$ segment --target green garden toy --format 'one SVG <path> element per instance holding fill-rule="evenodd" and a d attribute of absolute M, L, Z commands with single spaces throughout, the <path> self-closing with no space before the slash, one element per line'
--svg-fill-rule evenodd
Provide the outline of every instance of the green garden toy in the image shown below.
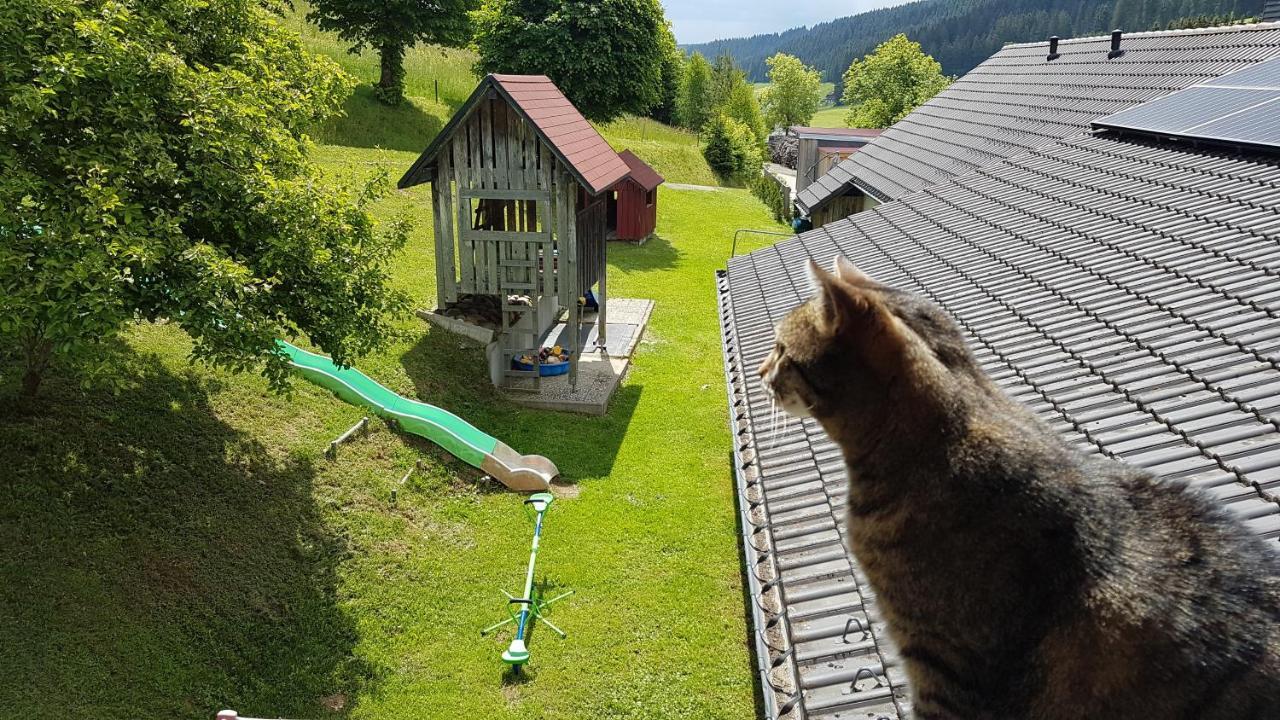
<path fill-rule="evenodd" d="M 525 512 L 533 511 L 534 532 L 523 595 L 518 598 L 502 590 L 508 600 L 507 609 L 510 617 L 481 630 L 481 636 L 486 635 L 509 623 L 516 624 L 516 633 L 509 646 L 502 654 L 502 660 L 512 667 L 513 671 L 519 672 L 522 665 L 529 661 L 530 655 L 526 642 L 533 621 L 541 620 L 563 639 L 567 635 L 544 617 L 543 612 L 545 608 L 571 594 L 572 590 L 560 594 L 548 600 L 543 600 L 534 585 L 535 566 L 544 515 L 554 499 L 553 494 L 542 492 L 533 495 L 524 501 Z"/>
<path fill-rule="evenodd" d="M 308 380 L 331 391 L 343 400 L 357 406 L 368 408 L 378 415 L 395 423 L 401 430 L 421 436 L 439 445 L 460 459 L 484 471 L 510 488 L 521 492 L 544 491 L 560 473 L 549 459 L 536 455 L 520 455 L 510 447 L 442 408 L 398 395 L 352 367 L 342 368 L 327 357 L 306 351 L 283 341 L 277 341 L 278 348 L 288 359 L 293 368 Z M 328 455 L 336 458 L 337 445 L 353 436 L 352 430 L 330 444 Z M 367 429 L 367 421 L 361 427 Z"/>

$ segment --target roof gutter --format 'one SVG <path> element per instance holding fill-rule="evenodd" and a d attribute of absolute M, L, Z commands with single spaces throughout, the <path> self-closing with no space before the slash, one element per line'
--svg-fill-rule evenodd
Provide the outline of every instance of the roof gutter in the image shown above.
<path fill-rule="evenodd" d="M 727 270 L 720 270 L 716 272 L 717 290 L 717 302 L 722 334 L 722 354 L 726 383 L 729 429 L 733 439 L 731 457 L 735 487 L 735 498 L 743 557 L 742 571 L 747 587 L 748 604 L 753 626 L 750 630 L 763 707 L 761 717 L 765 720 L 777 720 L 785 710 L 779 708 L 777 696 L 770 679 L 771 663 L 770 649 L 765 640 L 765 630 L 769 622 L 761 605 L 764 592 L 761 582 L 753 570 L 750 554 L 754 546 L 751 541 L 750 499 L 747 493 L 747 484 L 742 471 L 751 462 L 741 454 L 744 445 L 737 440 L 746 431 L 739 431 L 736 420 L 741 413 L 745 413 L 745 397 L 735 397 L 735 375 L 741 376 L 742 368 L 735 370 L 730 358 L 738 342 L 730 330 Z M 799 677 L 794 677 L 796 692 L 800 692 Z"/>

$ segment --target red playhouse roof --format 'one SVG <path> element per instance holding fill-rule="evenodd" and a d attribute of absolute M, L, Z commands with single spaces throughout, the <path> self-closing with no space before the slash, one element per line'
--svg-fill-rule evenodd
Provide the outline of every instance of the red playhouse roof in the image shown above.
<path fill-rule="evenodd" d="M 485 77 L 471 96 L 397 184 L 401 189 L 432 180 L 435 157 L 445 141 L 476 103 L 486 95 L 486 89 L 493 88 L 509 102 L 525 120 L 531 124 L 557 157 L 592 195 L 605 191 L 628 174 L 629 170 L 626 164 L 549 78 L 543 75 L 512 75 L 490 74 Z"/>
<path fill-rule="evenodd" d="M 653 190 L 664 182 L 664 178 L 646 163 L 627 149 L 618 154 L 629 169 L 629 178 L 641 186 L 647 191 Z"/>

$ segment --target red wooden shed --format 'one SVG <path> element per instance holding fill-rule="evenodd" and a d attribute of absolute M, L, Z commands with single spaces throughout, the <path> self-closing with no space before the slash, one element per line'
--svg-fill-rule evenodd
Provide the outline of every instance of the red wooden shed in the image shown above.
<path fill-rule="evenodd" d="M 636 241 L 643 240 L 653 233 L 656 227 L 657 187 L 665 181 L 655 170 L 627 149 L 618 154 L 630 170 L 629 174 L 614 186 L 610 204 L 610 218 L 613 222 L 613 239 Z"/>

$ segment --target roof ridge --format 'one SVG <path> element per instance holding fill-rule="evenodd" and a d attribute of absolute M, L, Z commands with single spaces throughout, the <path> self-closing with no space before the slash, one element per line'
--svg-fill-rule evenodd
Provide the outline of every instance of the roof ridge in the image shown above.
<path fill-rule="evenodd" d="M 1280 21 L 1254 22 L 1199 28 L 1135 31 L 1122 31 L 1124 39 L 1130 39 L 1136 37 L 1168 37 L 1207 34 L 1220 34 L 1230 32 L 1241 32 L 1280 29 Z M 1059 38 L 1059 48 L 1066 44 L 1092 42 L 1109 42 L 1112 34 L 1109 33 L 1070 38 Z M 1048 38 L 1042 40 L 1003 44 L 1001 49 L 1012 48 L 1025 48 L 1046 45 Z"/>
<path fill-rule="evenodd" d="M 445 143 L 487 98 L 498 97 L 508 104 L 551 151 L 577 181 L 593 195 L 602 193 L 627 175 L 630 170 L 599 132 L 554 82 L 544 75 L 510 75 L 489 73 L 482 78 L 470 96 L 455 112 L 396 185 L 402 189 L 433 180 L 434 168 L 433 162 Z M 539 94 L 547 97 L 527 98 L 528 94 Z M 549 115 L 543 114 L 545 110 L 556 111 Z"/>

